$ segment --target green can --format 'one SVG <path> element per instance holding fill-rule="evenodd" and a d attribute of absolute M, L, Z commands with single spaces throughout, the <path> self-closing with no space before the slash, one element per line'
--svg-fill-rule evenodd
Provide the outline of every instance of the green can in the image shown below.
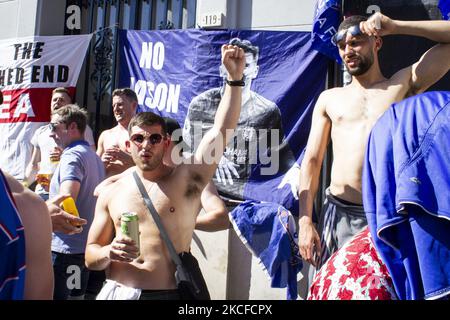
<path fill-rule="evenodd" d="M 140 252 L 139 225 L 139 221 L 137 213 L 133 212 L 126 212 L 121 214 L 121 233 L 129 237 L 134 241 L 136 245 Z"/>

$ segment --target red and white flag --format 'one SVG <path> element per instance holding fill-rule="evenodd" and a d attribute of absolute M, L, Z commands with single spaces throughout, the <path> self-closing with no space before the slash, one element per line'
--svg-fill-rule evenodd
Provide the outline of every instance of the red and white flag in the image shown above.
<path fill-rule="evenodd" d="M 76 84 L 92 34 L 87 35 L 65 36 L 36 36 L 4 40 L 0 41 L 0 85 L 4 98 L 3 103 L 0 107 L 0 168 L 20 180 L 24 178 L 25 168 L 31 158 L 32 146 L 30 141 L 36 129 L 50 121 L 50 103 L 52 90 L 57 87 L 64 87 L 74 92 Z"/>

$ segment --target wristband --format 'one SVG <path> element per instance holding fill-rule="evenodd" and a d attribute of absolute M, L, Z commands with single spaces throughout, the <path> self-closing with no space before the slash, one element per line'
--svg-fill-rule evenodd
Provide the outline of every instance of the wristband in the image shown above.
<path fill-rule="evenodd" d="M 230 86 L 236 86 L 243 87 L 245 86 L 245 82 L 243 77 L 241 80 L 230 80 L 226 79 L 226 83 Z"/>

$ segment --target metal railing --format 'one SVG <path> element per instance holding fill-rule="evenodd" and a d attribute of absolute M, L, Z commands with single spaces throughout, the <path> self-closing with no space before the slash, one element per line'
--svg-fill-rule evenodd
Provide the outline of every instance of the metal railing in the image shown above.
<path fill-rule="evenodd" d="M 87 108 L 90 115 L 90 124 L 93 129 L 96 140 L 100 133 L 113 125 L 113 119 L 111 107 L 111 94 L 118 82 L 118 66 L 120 62 L 118 56 L 118 29 L 153 30 L 195 28 L 196 0 L 66 0 L 66 8 L 71 5 L 75 5 L 81 8 L 81 30 L 65 30 L 65 34 L 86 34 L 93 33 L 93 38 L 77 84 L 77 100 L 79 104 Z"/>

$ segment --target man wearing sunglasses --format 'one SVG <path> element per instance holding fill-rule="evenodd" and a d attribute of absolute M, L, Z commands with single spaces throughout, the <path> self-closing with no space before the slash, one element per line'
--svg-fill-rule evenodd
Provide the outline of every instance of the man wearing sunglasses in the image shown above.
<path fill-rule="evenodd" d="M 131 119 L 136 113 L 138 103 L 138 99 L 135 92 L 129 88 L 118 88 L 113 91 L 112 96 L 112 108 L 113 114 L 118 124 L 112 128 L 102 132 L 98 140 L 97 154 L 101 159 L 104 164 L 105 168 L 106 177 L 111 177 L 121 174 L 131 167 L 135 165 L 130 153 L 127 152 L 125 144 L 128 139 L 128 125 Z M 91 299 L 97 295 L 102 286 L 105 279 L 105 275 L 104 271 L 91 271 L 90 274 L 86 294 L 86 299 Z"/>
<path fill-rule="evenodd" d="M 201 207 L 201 192 L 212 178 L 232 132 L 236 128 L 241 108 L 242 81 L 245 64 L 245 54 L 241 48 L 231 45 L 222 45 L 222 60 L 227 70 L 228 83 L 216 114 L 214 125 L 210 131 L 205 135 L 195 153 L 176 167 L 166 165 L 163 160 L 170 143 L 168 138 L 164 119 L 150 112 L 139 113 L 131 121 L 128 127 L 130 138 L 126 145 L 136 164 L 136 172 L 141 180 L 160 217 L 169 237 L 177 252 L 189 252 L 197 215 Z M 90 230 L 86 252 L 86 263 L 89 269 L 98 270 L 108 269 L 108 281 L 100 293 L 101 297 L 113 299 L 125 299 L 124 294 L 130 294 L 130 299 L 180 299 L 180 293 L 177 289 L 175 277 L 175 266 L 157 227 L 144 203 L 132 175 L 127 175 L 103 191 L 98 199 L 94 221 Z M 120 218 L 123 212 L 136 212 L 139 219 L 140 248 L 129 238 L 123 235 L 120 228 Z"/>
<path fill-rule="evenodd" d="M 93 219 L 96 202 L 93 192 L 95 188 L 104 178 L 104 167 L 102 161 L 84 138 L 84 134 L 87 123 L 87 112 L 76 105 L 67 105 L 53 112 L 50 125 L 51 129 L 51 136 L 63 151 L 61 155 L 60 162 L 55 171 L 50 184 L 50 199 L 69 194 L 75 201 L 80 217 L 86 220 L 86 224 L 82 227 L 80 232 L 70 235 L 59 232 L 54 232 L 52 242 L 52 253 L 55 282 L 54 299 L 58 300 L 73 299 L 82 299 L 86 289 L 89 273 L 85 267 L 84 256 L 88 232 Z M 78 281 L 70 281 L 70 276 L 74 274 L 74 270 L 78 270 Z"/>
<path fill-rule="evenodd" d="M 450 21 L 402 21 L 390 19 L 379 12 L 368 18 L 360 16 L 352 16 L 342 22 L 333 40 L 346 67 L 352 78 L 352 82 L 348 86 L 326 90 L 320 96 L 314 109 L 311 129 L 301 171 L 299 197 L 300 201 L 299 242 L 300 252 L 304 260 L 318 268 L 339 248 L 354 235 L 368 224 L 362 206 L 361 181 L 364 156 L 369 133 L 377 120 L 391 104 L 424 91 L 446 74 L 450 68 Z M 390 78 L 384 77 L 379 67 L 378 52 L 382 45 L 382 36 L 398 34 L 424 37 L 439 43 L 423 54 L 419 61 L 398 71 Z M 331 181 L 320 219 L 319 227 L 321 239 L 312 222 L 313 201 L 317 192 L 322 161 L 330 138 L 333 144 L 333 160 L 331 174 Z"/>
<path fill-rule="evenodd" d="M 224 202 L 219 195 L 218 191 L 213 181 L 211 181 L 202 192 L 201 197 L 201 204 L 205 214 L 199 214 L 196 221 L 195 229 L 205 231 L 212 232 L 224 230 L 230 228 L 230 222 L 228 216 L 228 211 Z M 176 119 L 168 117 L 164 117 L 169 141 L 170 141 L 169 146 L 163 158 L 164 163 L 168 166 L 175 167 L 176 165 L 172 158 L 172 152 L 176 152 L 177 157 L 182 150 L 182 148 L 176 147 L 183 142 L 182 129 Z M 94 196 L 99 196 L 102 191 L 109 185 L 115 182 L 121 178 L 135 171 L 136 167 L 131 167 L 120 174 L 109 177 L 97 186 L 94 192 Z"/>

